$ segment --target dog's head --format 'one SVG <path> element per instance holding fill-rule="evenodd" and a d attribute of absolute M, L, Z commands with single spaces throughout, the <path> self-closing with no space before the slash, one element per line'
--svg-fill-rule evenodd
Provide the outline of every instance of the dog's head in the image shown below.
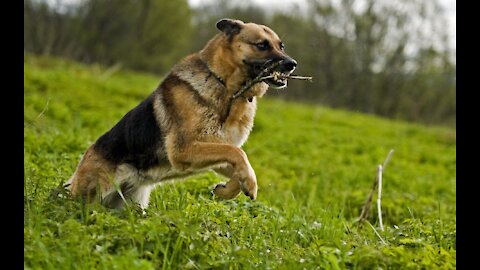
<path fill-rule="evenodd" d="M 273 30 L 266 26 L 253 23 L 245 23 L 239 20 L 223 19 L 217 22 L 216 27 L 223 32 L 230 44 L 230 52 L 232 56 L 232 60 L 235 65 L 244 67 L 251 78 L 255 77 L 263 71 L 267 67 L 278 62 L 278 64 L 273 71 L 279 72 L 285 74 L 291 74 L 297 66 L 297 62 L 286 54 L 284 50 L 284 45 L 278 36 Z M 266 81 L 271 87 L 279 89 L 287 86 L 287 80 L 282 78 L 286 76 L 274 76 Z"/>

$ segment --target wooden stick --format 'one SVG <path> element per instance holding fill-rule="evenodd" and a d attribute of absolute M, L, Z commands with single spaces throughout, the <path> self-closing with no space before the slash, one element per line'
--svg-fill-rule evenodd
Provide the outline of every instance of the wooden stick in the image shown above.
<path fill-rule="evenodd" d="M 240 96 L 246 91 L 251 88 L 254 84 L 261 82 L 264 80 L 269 78 L 270 76 L 265 77 L 264 78 L 265 74 L 269 74 L 271 71 L 282 63 L 282 61 L 279 61 L 267 67 L 254 78 L 253 80 L 247 81 L 247 83 L 231 97 L 232 101 Z"/>
<path fill-rule="evenodd" d="M 372 198 L 375 190 L 378 183 L 378 179 L 379 178 L 375 177 L 373 185 L 370 193 L 365 202 L 360 215 L 358 219 L 358 221 L 366 220 L 368 218 L 368 214 L 370 209 Z M 378 177 L 378 174 L 377 175 Z"/>
<path fill-rule="evenodd" d="M 257 83 L 261 82 L 267 79 L 274 78 L 274 75 L 269 75 L 265 76 L 266 74 L 270 74 L 274 69 L 280 65 L 284 61 L 280 61 L 272 64 L 268 66 L 255 77 L 254 79 L 247 81 L 245 85 L 239 90 L 233 94 L 229 101 L 227 105 L 226 112 L 222 118 L 222 122 L 226 121 L 228 117 L 232 107 L 234 100 L 239 97 Z M 302 76 L 294 75 L 289 75 L 282 78 L 286 79 L 290 79 L 307 80 L 312 81 L 313 77 Z"/>
<path fill-rule="evenodd" d="M 293 75 L 288 75 L 281 78 L 288 79 L 306 80 L 311 81 L 313 80 L 313 77 L 307 76 L 303 76 L 295 75 L 291 74 Z M 276 76 L 270 75 L 261 78 L 261 81 L 268 79 L 274 78 Z"/>
<path fill-rule="evenodd" d="M 392 153 L 393 155 L 394 149 L 391 149 L 388 154 L 383 164 L 383 169 L 384 171 L 387 165 L 390 160 Z"/>
<path fill-rule="evenodd" d="M 382 174 L 386 167 L 395 149 L 391 149 L 388 154 L 383 164 L 384 165 L 378 165 L 382 167 L 380 174 L 378 172 L 374 180 L 373 186 L 371 191 L 365 202 L 360 215 L 358 219 L 356 220 L 359 221 L 366 220 L 367 219 L 371 204 L 374 192 L 377 186 L 378 183 L 379 185 L 379 180 L 381 181 Z M 380 202 L 377 198 L 377 206 L 378 208 Z M 381 194 L 381 189 L 380 187 L 379 194 Z M 381 215 L 381 210 L 379 207 L 379 211 Z M 381 224 L 381 228 L 383 228 L 383 224 Z M 382 222 L 380 219 L 380 223 Z"/>
<path fill-rule="evenodd" d="M 284 78 L 290 79 L 305 80 L 312 81 L 313 79 L 313 77 L 309 76 L 301 76 L 292 74 L 292 75 L 287 76 Z"/>
<path fill-rule="evenodd" d="M 380 227 L 381 232 L 382 231 L 384 231 L 382 219 L 381 205 L 381 201 L 382 183 L 382 173 L 383 169 L 382 165 L 379 165 L 378 168 L 378 177 L 377 175 L 378 181 L 378 188 L 377 203 L 378 215 Z"/>
<path fill-rule="evenodd" d="M 281 61 L 274 63 L 267 67 L 262 71 L 252 80 L 247 81 L 245 85 L 239 90 L 233 94 L 233 95 L 230 99 L 228 104 L 227 105 L 226 111 L 222 119 L 222 124 L 228 117 L 232 106 L 234 101 L 246 91 L 251 88 L 254 84 L 261 82 L 265 80 L 264 76 L 269 73 L 275 68 L 283 62 Z"/>
<path fill-rule="evenodd" d="M 379 238 L 384 245 L 388 245 L 387 244 L 377 231 L 373 226 L 373 225 L 370 224 L 370 222 L 366 221 L 368 225 L 372 228 L 375 233 Z"/>

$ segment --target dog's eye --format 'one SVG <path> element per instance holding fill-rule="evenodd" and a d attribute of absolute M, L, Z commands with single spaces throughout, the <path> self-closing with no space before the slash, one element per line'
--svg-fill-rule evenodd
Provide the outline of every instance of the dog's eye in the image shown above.
<path fill-rule="evenodd" d="M 285 48 L 285 46 L 283 42 L 282 42 L 280 42 L 280 48 L 283 52 Z"/>
<path fill-rule="evenodd" d="M 269 45 L 268 41 L 264 41 L 256 44 L 255 45 L 258 49 L 262 51 L 269 50 L 270 48 L 270 43 Z"/>

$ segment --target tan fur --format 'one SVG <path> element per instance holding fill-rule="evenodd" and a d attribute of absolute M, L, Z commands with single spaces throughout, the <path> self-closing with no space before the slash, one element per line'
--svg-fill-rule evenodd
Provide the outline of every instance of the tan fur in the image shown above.
<path fill-rule="evenodd" d="M 98 187 L 102 191 L 106 191 L 111 185 L 111 179 L 113 179 L 114 167 L 97 153 L 90 146 L 87 150 L 82 159 L 75 173 L 72 177 L 70 191 L 74 194 L 81 194 L 81 195 L 93 198 L 96 194 L 96 190 Z M 77 181 L 73 181 L 74 179 L 78 179 Z"/>
<path fill-rule="evenodd" d="M 225 185 L 219 183 L 213 192 L 219 197 L 227 199 L 234 198 L 242 191 L 253 199 L 257 197 L 257 181 L 255 173 L 245 153 L 240 147 L 245 143 L 253 127 L 257 103 L 256 99 L 263 96 L 269 87 L 265 82 L 256 84 L 241 97 L 235 100 L 228 117 L 221 122 L 230 98 L 249 79 L 248 68 L 243 61 L 245 58 L 256 59 L 264 58 L 266 53 L 254 49 L 251 44 L 266 39 L 272 42 L 275 46 L 270 54 L 285 55 L 278 45 L 281 41 L 276 34 L 266 26 L 235 21 L 242 26 L 242 31 L 232 38 L 223 33 L 218 34 L 208 42 L 204 49 L 185 58 L 172 68 L 169 74 L 170 81 L 166 81 L 153 94 L 153 107 L 156 121 L 164 137 L 164 146 L 158 150 L 159 155 L 165 155 L 169 162 L 143 171 L 137 171 L 128 164 L 113 165 L 94 150 L 92 146 L 88 149 L 71 180 L 71 194 L 93 196 L 99 186 L 102 198 L 106 198 L 114 191 L 113 184 L 129 183 L 136 188 L 131 198 L 143 207 L 147 206 L 151 188 L 146 188 L 164 180 L 187 176 L 200 171 L 212 169 L 231 180 Z M 206 70 L 211 71 L 225 82 L 226 87 L 209 75 Z M 202 61 L 207 67 L 201 65 Z"/>

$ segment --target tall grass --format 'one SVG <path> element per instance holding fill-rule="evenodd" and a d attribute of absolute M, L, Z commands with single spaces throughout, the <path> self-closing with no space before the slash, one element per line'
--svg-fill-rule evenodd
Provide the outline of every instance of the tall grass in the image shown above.
<path fill-rule="evenodd" d="M 159 76 L 123 71 L 110 74 L 101 66 L 85 66 L 59 59 L 41 58 L 25 55 L 24 164 L 25 168 L 24 211 L 24 264 L 26 269 L 377 269 L 454 269 L 456 265 L 456 130 L 391 121 L 367 115 L 315 106 L 284 102 L 267 98 L 260 100 L 254 129 L 244 148 L 257 174 L 259 184 L 258 201 L 251 201 L 242 195 L 232 201 L 216 201 L 210 194 L 211 188 L 223 179 L 212 173 L 204 173 L 185 180 L 165 183 L 153 192 L 146 217 L 135 207 L 124 210 L 108 210 L 96 204 L 85 204 L 58 196 L 53 190 L 71 176 L 85 148 L 150 93 L 161 82 Z M 385 231 L 379 231 L 383 243 L 369 225 L 355 225 L 377 169 L 392 147 L 395 152 L 383 176 L 382 212 Z M 375 206 L 372 206 L 369 221 L 374 228 L 378 227 Z"/>

